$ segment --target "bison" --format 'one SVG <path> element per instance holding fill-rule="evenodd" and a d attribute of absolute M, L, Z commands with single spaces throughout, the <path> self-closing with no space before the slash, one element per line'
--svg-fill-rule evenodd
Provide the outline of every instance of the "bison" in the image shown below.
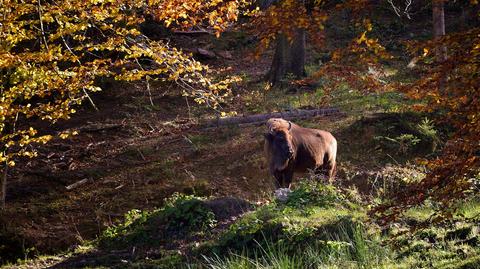
<path fill-rule="evenodd" d="M 286 120 L 279 118 L 270 118 L 267 123 L 268 131 L 265 135 L 265 141 L 264 148 L 270 171 L 270 173 L 276 178 L 275 184 L 277 188 L 290 188 L 291 183 L 294 171 L 299 172 L 304 172 L 308 169 L 314 169 L 315 173 L 324 173 L 331 184 L 336 170 L 336 162 L 337 142 L 333 135 L 326 131 L 315 129 L 305 128 Z"/>

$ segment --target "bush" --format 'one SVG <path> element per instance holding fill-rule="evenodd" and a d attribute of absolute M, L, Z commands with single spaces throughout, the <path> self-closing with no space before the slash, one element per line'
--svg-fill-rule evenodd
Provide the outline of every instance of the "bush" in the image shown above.
<path fill-rule="evenodd" d="M 174 230 L 200 231 L 204 232 L 215 226 L 216 222 L 215 215 L 210 208 L 206 206 L 204 201 L 192 195 L 183 195 L 176 193 L 170 199 L 166 200 L 166 204 L 162 212 L 162 216 L 165 220 L 169 229 Z"/>
<path fill-rule="evenodd" d="M 135 243 L 145 242 L 147 238 L 146 229 L 148 220 L 158 213 L 158 211 L 142 211 L 137 209 L 133 209 L 126 213 L 124 217 L 124 221 L 116 225 L 110 227 L 105 230 L 101 236 L 99 242 L 101 246 L 108 247 L 123 247 L 128 245 L 132 243 L 137 244 Z"/>
<path fill-rule="evenodd" d="M 342 204 L 342 201 L 344 198 L 333 185 L 326 185 L 316 180 L 301 180 L 297 185 L 294 190 L 290 193 L 286 202 L 287 206 L 299 209 L 304 208 L 309 206 L 328 207 L 334 206 L 336 204 Z"/>
<path fill-rule="evenodd" d="M 202 233 L 206 232 L 215 225 L 216 222 L 214 213 L 207 207 L 202 199 L 191 195 L 184 195 L 176 193 L 170 198 L 166 200 L 164 207 L 150 211 L 143 211 L 134 209 L 126 213 L 123 222 L 106 229 L 100 238 L 100 244 L 104 246 L 113 247 L 122 247 L 130 245 L 159 245 L 163 240 L 187 233 L 191 233 L 195 232 Z"/>
<path fill-rule="evenodd" d="M 347 203 L 343 195 L 331 185 L 325 185 L 319 182 L 311 180 L 307 180 L 298 183 L 285 203 L 273 203 L 260 207 L 256 211 L 244 216 L 233 224 L 222 234 L 214 245 L 207 248 L 203 253 L 213 253 L 222 257 L 233 251 L 237 253 L 249 249 L 249 255 L 254 254 L 250 251 L 259 251 L 263 248 L 280 245 L 282 249 L 293 255 L 298 249 L 305 248 L 310 242 L 316 242 L 323 248 L 337 244 L 328 241 L 339 241 L 340 233 L 352 234 L 352 226 L 359 224 L 344 207 Z"/>

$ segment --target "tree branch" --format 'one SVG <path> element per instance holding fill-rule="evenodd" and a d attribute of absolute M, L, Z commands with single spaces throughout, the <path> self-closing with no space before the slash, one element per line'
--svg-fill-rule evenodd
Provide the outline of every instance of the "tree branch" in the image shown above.
<path fill-rule="evenodd" d="M 48 52 L 49 49 L 45 35 L 44 27 L 42 19 L 42 8 L 40 0 L 37 1 L 38 5 L 38 10 L 40 26 L 42 37 L 43 40 L 46 48 Z"/>

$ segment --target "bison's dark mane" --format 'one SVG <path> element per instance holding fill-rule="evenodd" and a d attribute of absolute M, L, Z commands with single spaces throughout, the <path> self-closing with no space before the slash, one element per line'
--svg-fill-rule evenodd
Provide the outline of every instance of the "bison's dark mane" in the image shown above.
<path fill-rule="evenodd" d="M 283 163 L 287 160 L 292 157 L 293 153 L 293 149 L 290 147 L 285 134 L 282 132 L 278 132 L 275 134 L 269 133 L 265 135 L 267 140 L 272 146 L 273 150 L 280 160 L 279 161 Z"/>

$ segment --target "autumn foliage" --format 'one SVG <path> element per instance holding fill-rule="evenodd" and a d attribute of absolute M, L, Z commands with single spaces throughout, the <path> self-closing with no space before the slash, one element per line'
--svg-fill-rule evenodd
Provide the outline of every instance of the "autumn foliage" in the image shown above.
<path fill-rule="evenodd" d="M 382 61 L 394 59 L 377 38 L 372 37 L 374 29 L 367 10 L 372 10 L 372 2 L 360 0 L 351 0 L 332 5 L 327 1 L 307 1 L 300 5 L 295 1 L 285 0 L 258 13 L 253 20 L 254 32 L 260 39 L 260 52 L 271 45 L 279 33 L 283 33 L 291 39 L 298 28 L 308 29 L 314 47 L 321 45 L 324 38 L 324 25 L 334 13 L 348 10 L 351 17 L 351 23 L 355 25 L 358 34 L 345 46 L 336 48 L 331 54 L 331 60 L 323 65 L 306 81 L 326 77 L 329 85 L 323 90 L 327 93 L 334 90 L 339 84 L 346 83 L 353 88 L 366 92 L 396 91 L 404 93 L 407 98 L 415 101 L 411 109 L 436 115 L 437 124 L 447 126 L 454 130 L 450 135 L 438 157 L 418 160 L 419 164 L 425 166 L 428 172 L 426 178 L 393 196 L 390 202 L 375 208 L 371 213 L 385 220 L 394 220 L 407 208 L 418 205 L 429 199 L 444 205 L 437 216 L 438 220 L 451 216 L 451 210 L 456 200 L 475 193 L 480 176 L 480 85 L 480 28 L 476 25 L 442 37 L 423 41 L 406 41 L 405 45 L 411 58 L 418 60 L 416 69 L 419 79 L 401 83 L 383 80 Z M 478 19 L 478 1 L 472 1 L 463 8 L 472 9 Z M 439 47 L 446 48 L 448 56 L 445 60 L 437 54 Z"/>
<path fill-rule="evenodd" d="M 457 198 L 467 196 L 478 181 L 480 162 L 480 88 L 480 29 L 476 26 L 451 34 L 439 39 L 407 43 L 410 56 L 417 57 L 420 79 L 400 84 L 380 80 L 369 72 L 381 70 L 380 61 L 393 58 L 377 39 L 372 37 L 373 26 L 364 9 L 368 7 L 370 1 L 355 0 L 343 1 L 341 5 L 333 5 L 328 1 L 303 1 L 289 0 L 279 1 L 265 9 L 252 8 L 247 0 L 213 1 L 150 0 L 146 1 L 120 0 L 61 1 L 39 0 L 16 1 L 2 0 L 0 7 L 0 160 L 6 166 L 14 166 L 19 157 L 32 157 L 36 155 L 33 144 L 46 143 L 55 137 L 65 138 L 74 133 L 59 133 L 39 132 L 35 126 L 40 122 L 51 124 L 71 117 L 77 106 L 87 100 L 94 106 L 89 94 L 101 90 L 95 82 L 100 77 L 113 77 L 120 80 L 134 81 L 145 80 L 147 84 L 152 80 L 177 83 L 183 94 L 216 110 L 230 93 L 230 86 L 237 78 L 216 80 L 209 68 L 163 40 L 151 40 L 140 32 L 139 27 L 148 15 L 172 30 L 183 30 L 200 25 L 208 28 L 218 36 L 235 22 L 246 8 L 252 17 L 246 24 L 259 43 L 258 52 L 264 52 L 281 33 L 291 40 L 298 28 L 306 30 L 311 41 L 318 47 L 325 40 L 324 26 L 332 12 L 347 9 L 353 13 L 352 23 L 360 30 L 347 46 L 335 49 L 329 62 L 321 66 L 311 79 L 326 76 L 331 77 L 330 91 L 335 89 L 335 82 L 345 82 L 364 91 L 396 90 L 417 101 L 413 109 L 437 113 L 437 123 L 449 125 L 454 130 L 440 155 L 432 159 L 419 161 L 429 169 L 427 177 L 392 199 L 391 203 L 377 207 L 373 213 L 379 213 L 387 219 L 394 219 L 401 210 L 430 199 L 449 205 Z M 434 51 L 440 46 L 447 46 L 448 58 L 439 62 Z M 478 1 L 471 1 L 470 8 L 478 5 Z"/>
<path fill-rule="evenodd" d="M 249 6 L 250 2 L 245 0 L 240 0 L 222 1 L 218 0 L 212 1 L 202 1 L 154 0 L 149 0 L 148 3 L 150 12 L 156 20 L 163 21 L 167 27 L 170 27 L 180 29 L 184 29 L 195 26 L 201 26 L 206 22 L 215 32 L 218 38 L 219 34 L 227 29 L 232 23 L 238 19 L 239 11 Z"/>
<path fill-rule="evenodd" d="M 387 220 L 396 218 L 400 211 L 423 202 L 427 199 L 431 199 L 442 204 L 442 209 L 434 219 L 439 220 L 452 215 L 452 207 L 458 199 L 474 194 L 477 190 L 480 176 L 480 28 L 476 27 L 462 32 L 449 34 L 435 41 L 409 43 L 409 50 L 413 56 L 419 57 L 419 71 L 421 75 L 420 79 L 411 83 L 400 85 L 399 89 L 412 99 L 422 101 L 414 106 L 415 110 L 438 114 L 438 124 L 450 126 L 453 130 L 440 155 L 436 158 L 418 160 L 427 167 L 429 172 L 426 178 L 420 182 L 412 184 L 407 190 L 398 194 L 391 203 L 379 207 L 374 211 L 385 216 Z M 441 45 L 448 47 L 448 58 L 442 62 L 437 59 L 436 50 Z"/>
<path fill-rule="evenodd" d="M 281 34 L 285 35 L 291 41 L 295 36 L 297 29 L 306 29 L 314 46 L 321 46 L 324 38 L 324 23 L 328 17 L 327 12 L 323 7 L 323 1 L 308 1 L 286 0 L 270 5 L 264 10 L 257 9 L 252 14 L 252 19 L 248 27 L 251 31 L 259 40 L 257 55 L 263 52 L 272 45 L 274 40 Z"/>
<path fill-rule="evenodd" d="M 229 85 L 235 78 L 214 82 L 208 68 L 181 51 L 160 40 L 150 40 L 138 30 L 147 15 L 152 15 L 167 26 L 190 26 L 199 23 L 204 23 L 218 32 L 237 19 L 240 2 L 208 1 L 201 2 L 193 1 L 139 1 L 123 0 L 119 1 L 103 0 L 81 1 L 19 1 L 3 0 L 0 6 L 0 89 L 1 93 L 0 106 L 0 161 L 11 166 L 15 165 L 15 160 L 21 156 L 33 157 L 37 154 L 29 145 L 33 143 L 45 143 L 58 135 L 64 139 L 69 133 L 39 133 L 31 123 L 41 121 L 54 123 L 61 119 L 68 119 L 75 111 L 75 107 L 90 97 L 89 93 L 101 90 L 94 82 L 97 77 L 112 77 L 123 80 L 156 80 L 176 82 L 183 90 L 184 95 L 193 97 L 197 102 L 206 104 L 216 109 L 229 92 Z"/>

